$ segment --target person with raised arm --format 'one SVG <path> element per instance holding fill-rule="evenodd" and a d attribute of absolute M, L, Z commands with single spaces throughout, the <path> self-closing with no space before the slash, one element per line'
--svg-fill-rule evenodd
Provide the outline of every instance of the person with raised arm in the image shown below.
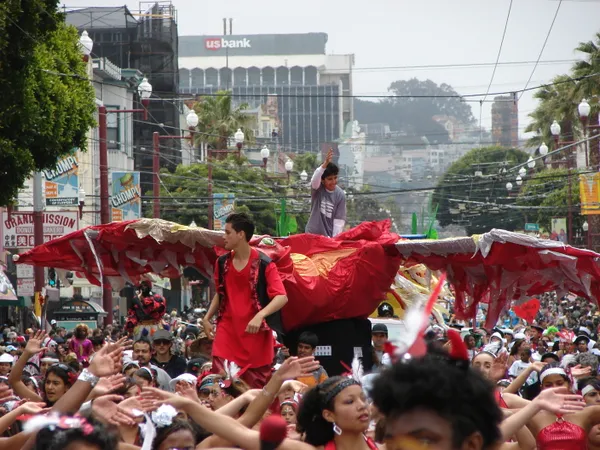
<path fill-rule="evenodd" d="M 345 193 L 338 185 L 338 179 L 339 169 L 337 165 L 332 162 L 334 150 L 330 149 L 323 164 L 316 169 L 311 179 L 311 214 L 306 226 L 305 231 L 307 233 L 333 237 L 341 233 L 344 229 L 346 221 L 346 204 Z"/>

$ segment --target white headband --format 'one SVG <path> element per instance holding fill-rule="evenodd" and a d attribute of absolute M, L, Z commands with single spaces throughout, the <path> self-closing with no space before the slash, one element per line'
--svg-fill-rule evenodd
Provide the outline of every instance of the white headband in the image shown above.
<path fill-rule="evenodd" d="M 540 381 L 543 382 L 544 378 L 550 375 L 560 375 L 565 377 L 566 379 L 567 375 L 564 369 L 560 367 L 554 367 L 544 371 L 540 376 Z"/>
<path fill-rule="evenodd" d="M 582 392 L 582 396 L 584 396 L 588 394 L 593 391 L 594 391 L 598 390 L 591 384 L 584 387 L 581 392 Z"/>

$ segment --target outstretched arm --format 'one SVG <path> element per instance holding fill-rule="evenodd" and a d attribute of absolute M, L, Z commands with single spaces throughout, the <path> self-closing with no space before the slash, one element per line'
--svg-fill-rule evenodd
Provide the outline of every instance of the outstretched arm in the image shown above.
<path fill-rule="evenodd" d="M 232 418 L 222 415 L 210 410 L 202 405 L 186 398 L 153 388 L 144 388 L 142 396 L 145 400 L 153 402 L 155 406 L 162 404 L 169 404 L 176 408 L 185 411 L 189 417 L 206 430 L 218 436 L 224 437 L 235 445 L 248 450 L 261 450 L 259 431 L 251 430 Z M 288 439 L 285 439 L 277 448 L 283 450 L 314 450 L 315 448 L 302 442 Z"/>
<path fill-rule="evenodd" d="M 543 410 L 558 414 L 567 414 L 583 410 L 585 404 L 582 397 L 579 395 L 569 393 L 567 389 L 563 388 L 544 389 L 533 401 L 528 402 L 526 406 L 501 423 L 501 427 L 503 442 L 509 439 L 519 430 L 530 422 L 537 413 Z"/>

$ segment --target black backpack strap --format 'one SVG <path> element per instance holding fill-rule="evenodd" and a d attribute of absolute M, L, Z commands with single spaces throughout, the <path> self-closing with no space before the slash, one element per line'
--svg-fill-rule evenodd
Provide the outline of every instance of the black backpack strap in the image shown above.
<path fill-rule="evenodd" d="M 217 281 L 217 286 L 216 286 L 218 295 L 219 294 L 221 295 L 225 292 L 220 292 L 224 287 L 224 272 L 225 264 L 226 260 L 230 257 L 230 252 L 219 257 L 217 261 L 218 265 L 219 273 L 219 278 Z"/>
<path fill-rule="evenodd" d="M 266 275 L 266 270 L 268 266 L 272 261 L 267 255 L 259 251 L 260 260 L 259 269 L 259 273 L 257 287 L 258 298 L 262 308 L 266 307 L 269 303 L 271 299 L 269 298 L 268 293 Z M 270 328 L 276 332 L 278 336 L 278 340 L 281 340 L 284 334 L 282 324 L 281 311 L 277 311 L 269 316 L 265 319 Z"/>

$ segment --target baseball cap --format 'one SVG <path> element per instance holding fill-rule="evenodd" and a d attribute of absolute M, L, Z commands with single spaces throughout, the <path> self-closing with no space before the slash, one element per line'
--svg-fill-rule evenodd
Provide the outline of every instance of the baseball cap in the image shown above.
<path fill-rule="evenodd" d="M 387 335 L 388 333 L 388 329 L 386 325 L 385 324 L 377 323 L 372 328 L 372 334 L 375 333 L 383 333 Z"/>
<path fill-rule="evenodd" d="M 0 355 L 0 363 L 8 363 L 12 364 L 14 363 L 14 359 L 13 356 L 7 353 L 3 353 L 5 354 Z"/>
<path fill-rule="evenodd" d="M 17 347 L 10 345 L 6 347 L 6 352 L 15 351 L 19 350 L 17 348 Z"/>
<path fill-rule="evenodd" d="M 197 376 L 194 375 L 189 373 L 183 373 L 170 381 L 169 384 L 170 387 L 174 392 L 176 384 L 180 381 L 186 382 L 191 385 L 195 386 L 197 382 Z"/>
<path fill-rule="evenodd" d="M 161 330 L 156 331 L 153 336 L 153 342 L 159 340 L 166 340 L 170 341 L 174 338 L 173 337 L 169 331 L 163 329 L 159 329 Z"/>

